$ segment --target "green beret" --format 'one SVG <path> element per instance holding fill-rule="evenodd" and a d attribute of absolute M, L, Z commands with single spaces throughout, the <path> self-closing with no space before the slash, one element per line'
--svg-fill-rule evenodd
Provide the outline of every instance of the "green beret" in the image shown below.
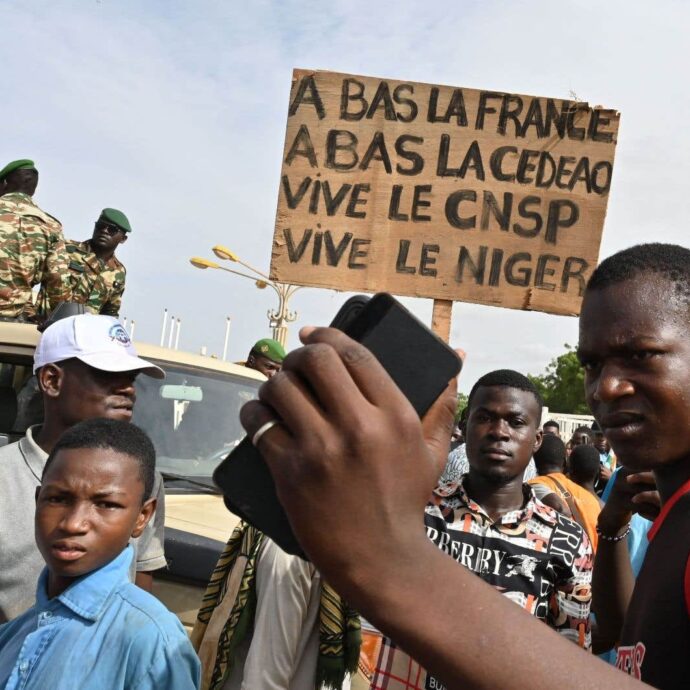
<path fill-rule="evenodd" d="M 282 363 L 286 355 L 285 349 L 283 347 L 279 342 L 273 339 L 266 338 L 260 340 L 253 346 L 252 351 L 269 359 L 278 363 Z"/>
<path fill-rule="evenodd" d="M 0 182 L 8 175 L 13 172 L 17 170 L 24 169 L 35 169 L 34 161 L 27 159 L 22 159 L 20 160 L 16 160 L 6 165 L 0 172 Z"/>
<path fill-rule="evenodd" d="M 131 227 L 126 215 L 117 209 L 105 208 L 101 213 L 98 221 L 105 221 L 114 224 L 126 233 L 131 232 Z"/>

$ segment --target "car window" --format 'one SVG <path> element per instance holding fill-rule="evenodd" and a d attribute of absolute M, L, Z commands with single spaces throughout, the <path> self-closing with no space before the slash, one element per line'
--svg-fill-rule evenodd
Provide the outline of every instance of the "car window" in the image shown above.
<path fill-rule="evenodd" d="M 220 372 L 214 372 L 157 361 L 158 365 L 166 370 L 166 379 L 162 381 L 146 376 L 139 376 L 136 381 L 137 397 L 133 421 L 147 431 L 156 446 L 158 467 L 161 471 L 196 478 L 208 483 L 216 466 L 245 435 L 239 421 L 239 410 L 244 403 L 256 397 L 260 381 Z M 32 374 L 32 356 L 0 353 L 0 446 L 20 440 L 29 426 L 43 422 L 43 405 L 36 379 Z"/>
<path fill-rule="evenodd" d="M 43 414 L 42 404 L 35 377 L 32 376 L 32 360 L 29 356 L 5 354 L 0 354 L 0 444 L 17 441 L 25 432 L 29 425 L 40 422 Z"/>
<path fill-rule="evenodd" d="M 218 372 L 207 372 L 157 361 L 166 372 L 166 377 L 163 381 L 140 375 L 136 381 L 137 397 L 133 421 L 147 431 L 154 443 L 157 453 L 157 466 L 160 471 L 201 479 L 209 479 L 217 465 L 245 435 L 239 420 L 239 411 L 244 403 L 256 397 L 260 382 Z"/>

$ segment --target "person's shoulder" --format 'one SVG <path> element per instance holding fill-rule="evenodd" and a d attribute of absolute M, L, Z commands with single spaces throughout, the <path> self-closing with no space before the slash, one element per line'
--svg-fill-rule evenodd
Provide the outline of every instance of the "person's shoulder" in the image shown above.
<path fill-rule="evenodd" d="M 560 481 L 575 495 L 589 493 L 585 488 L 566 475 L 562 475 Z"/>
<path fill-rule="evenodd" d="M 547 506 L 545 507 L 555 515 L 557 524 L 562 528 L 567 528 L 574 535 L 579 535 L 580 538 L 586 538 L 586 532 L 582 526 L 574 519 L 563 514 Z"/>
<path fill-rule="evenodd" d="M 446 480 L 440 479 L 433 491 L 430 499 L 427 503 L 426 509 L 426 513 L 436 517 L 441 516 L 444 510 L 449 508 L 453 509 L 463 506 L 469 506 L 469 500 L 463 488 L 463 480 L 468 475 L 462 474 L 455 479 Z"/>
<path fill-rule="evenodd" d="M 111 264 L 109 267 L 111 271 L 119 273 L 124 277 L 126 273 L 126 268 L 124 264 L 114 255 L 111 259 Z"/>
<path fill-rule="evenodd" d="M 16 211 L 17 205 L 10 200 L 3 196 L 4 197 L 0 197 L 0 222 L 1 222 L 6 224 L 16 222 L 19 216 Z"/>
<path fill-rule="evenodd" d="M 569 580 L 574 575 L 590 572 L 592 568 L 593 548 L 584 528 L 578 523 L 535 498 L 533 515 L 538 515 L 542 522 L 547 524 L 550 529 L 546 551 L 552 564 L 556 569 L 559 580 Z"/>
<path fill-rule="evenodd" d="M 52 215 L 46 212 L 43 212 L 46 217 L 47 217 L 49 221 L 54 227 L 62 232 L 62 226 L 61 221 Z"/>
<path fill-rule="evenodd" d="M 588 504 L 590 508 L 594 510 L 598 509 L 599 510 L 603 507 L 604 503 L 600 498 L 583 487 L 580 487 L 581 491 L 580 495 L 577 497 L 581 500 L 586 504 Z"/>
<path fill-rule="evenodd" d="M 35 203 L 31 197 L 21 194 L 12 199 L 14 213 L 31 222 L 35 222 L 40 225 L 61 229 L 61 225 L 58 220 L 44 211 Z"/>
<path fill-rule="evenodd" d="M 19 232 L 22 224 L 22 216 L 17 211 L 17 203 L 12 200 L 8 195 L 0 197 L 0 224 L 3 228 L 3 234 L 6 235 L 12 231 Z"/>
<path fill-rule="evenodd" d="M 40 425 L 31 425 L 27 430 L 24 436 L 17 441 L 7 445 L 0 447 L 0 458 L 9 461 L 20 461 L 24 466 L 32 464 L 32 461 L 39 461 L 44 462 L 49 455 L 43 451 L 37 443 L 34 436 L 40 428 Z"/>
<path fill-rule="evenodd" d="M 130 680 L 127 687 L 145 688 L 170 687 L 198 687 L 199 662 L 188 636 L 178 618 L 152 595 L 130 582 L 125 582 L 110 597 L 109 607 L 113 609 L 104 624 L 110 634 L 115 636 L 119 646 L 127 649 L 127 674 Z M 189 677 L 191 682 L 175 680 Z"/>
<path fill-rule="evenodd" d="M 20 455 L 19 445 L 20 441 L 17 441 L 0 447 L 0 457 Z"/>
<path fill-rule="evenodd" d="M 90 247 L 88 241 L 81 241 L 69 239 L 65 238 L 65 247 L 68 253 L 73 254 L 82 255 L 87 255 L 90 251 Z"/>
<path fill-rule="evenodd" d="M 108 281 L 112 284 L 113 288 L 118 289 L 124 286 L 126 279 L 126 268 L 114 254 L 107 262 L 105 270 L 108 276 Z"/>
<path fill-rule="evenodd" d="M 279 547 L 273 540 L 266 536 L 264 536 L 257 559 L 257 568 L 262 570 L 269 570 L 278 580 L 287 576 L 304 577 L 308 579 L 312 579 L 316 573 L 313 564 L 297 556 L 289 554 Z"/>
<path fill-rule="evenodd" d="M 19 462 L 23 462 L 23 458 L 20 446 L 20 441 L 19 441 L 0 447 L 0 472 Z"/>
<path fill-rule="evenodd" d="M 534 497 L 538 500 L 543 502 L 543 499 L 547 496 L 554 493 L 553 488 L 547 485 L 536 480 L 531 480 L 527 483 Z"/>
<path fill-rule="evenodd" d="M 540 499 L 533 495 L 533 514 L 547 523 L 556 531 L 560 527 L 561 531 L 566 530 L 571 534 L 579 536 L 580 540 L 585 533 L 583 528 L 574 520 L 559 512 L 555 509 L 543 503 Z"/>
<path fill-rule="evenodd" d="M 565 485 L 575 499 L 591 509 L 598 509 L 601 507 L 597 496 L 591 493 L 588 489 L 569 478 L 566 478 L 567 482 Z"/>
<path fill-rule="evenodd" d="M 14 213 L 16 213 L 18 206 L 22 205 L 31 198 L 25 195 L 12 192 L 4 195 L 0 196 L 0 209 Z"/>
<path fill-rule="evenodd" d="M 171 612 L 154 596 L 131 582 L 127 582 L 117 589 L 115 595 L 123 603 L 123 607 L 126 611 L 128 625 L 133 633 L 145 635 L 151 641 L 154 636 L 164 642 L 176 641 L 187 636 L 178 618 Z"/>
<path fill-rule="evenodd" d="M 0 650 L 4 647 L 6 643 L 32 623 L 36 616 L 36 607 L 32 606 L 15 618 L 0 625 Z"/>
<path fill-rule="evenodd" d="M 560 513 L 553 508 L 547 505 L 537 496 L 537 492 L 535 490 L 535 486 L 543 487 L 548 489 L 550 494 L 552 492 L 550 488 L 541 483 L 537 483 L 534 485 L 528 483 L 528 486 L 531 491 L 531 504 L 533 517 L 537 518 L 551 526 L 555 526 L 558 520 Z"/>
<path fill-rule="evenodd" d="M 526 478 L 523 480 L 526 485 L 533 486 L 538 485 L 549 488 L 552 492 L 556 490 L 556 486 L 553 479 L 550 475 L 545 475 L 538 474 L 528 479 Z"/>
<path fill-rule="evenodd" d="M 553 529 L 550 542 L 549 549 L 561 552 L 571 552 L 576 555 L 582 550 L 584 545 L 589 545 L 589 541 L 585 530 L 577 521 L 559 512 L 553 508 L 544 504 L 537 499 L 534 499 L 535 513 L 551 525 Z"/>

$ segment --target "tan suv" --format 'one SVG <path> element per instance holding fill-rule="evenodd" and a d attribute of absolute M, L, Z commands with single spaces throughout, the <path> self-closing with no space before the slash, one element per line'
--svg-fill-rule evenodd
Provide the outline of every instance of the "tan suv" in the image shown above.
<path fill-rule="evenodd" d="M 188 629 L 192 626 L 208 579 L 218 557 L 238 519 L 227 510 L 217 489 L 213 486 L 211 475 L 217 464 L 245 436 L 239 422 L 239 408 L 247 401 L 257 396 L 257 388 L 265 378 L 256 371 L 210 357 L 196 355 L 136 342 L 137 353 L 166 370 L 166 380 L 157 380 L 144 376 L 137 378 L 137 400 L 133 421 L 148 432 L 157 449 L 157 465 L 165 480 L 166 521 L 165 551 L 169 566 L 154 575 L 154 592 L 182 621 Z M 42 404 L 32 376 L 32 356 L 40 335 L 34 326 L 0 321 L 0 446 L 23 437 L 28 426 L 42 421 Z"/>

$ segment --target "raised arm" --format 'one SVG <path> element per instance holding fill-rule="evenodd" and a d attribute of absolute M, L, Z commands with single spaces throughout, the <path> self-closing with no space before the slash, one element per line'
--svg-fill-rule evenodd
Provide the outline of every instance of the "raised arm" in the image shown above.
<path fill-rule="evenodd" d="M 260 401 L 250 402 L 242 409 L 242 422 L 251 438 L 258 428 L 276 416 L 283 421 L 262 436 L 259 446 L 275 478 L 279 497 L 306 552 L 339 593 L 451 689 L 471 687 L 478 690 L 515 689 L 551 690 L 556 672 L 561 690 L 584 688 L 614 690 L 641 687 L 637 682 L 578 648 L 495 592 L 491 587 L 441 552 L 425 537 L 422 518 L 425 502 L 443 468 L 453 421 L 455 385 L 451 384 L 421 423 L 407 401 L 369 351 L 333 329 L 304 329 L 300 335 L 307 346 L 288 354 L 281 372 L 260 388 Z"/>
<path fill-rule="evenodd" d="M 599 642 L 599 649 L 612 648 L 620 638 L 624 617 L 630 601 L 635 581 L 630 561 L 626 535 L 634 512 L 640 512 L 653 519 L 658 511 L 660 501 L 652 472 L 632 474 L 623 469 L 615 477 L 615 484 L 598 520 L 600 535 L 593 577 L 593 592 L 592 609 L 596 616 Z"/>

